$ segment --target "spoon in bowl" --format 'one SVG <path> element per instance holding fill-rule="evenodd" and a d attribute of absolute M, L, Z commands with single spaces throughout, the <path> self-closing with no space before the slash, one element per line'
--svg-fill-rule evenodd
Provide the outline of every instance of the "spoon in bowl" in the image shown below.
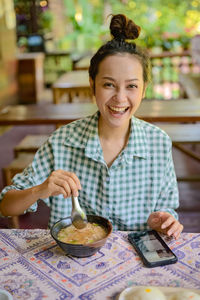
<path fill-rule="evenodd" d="M 72 208 L 71 217 L 72 223 L 77 229 L 81 229 L 85 227 L 87 224 L 87 218 L 85 213 L 80 206 L 78 199 L 79 198 L 72 195 Z"/>

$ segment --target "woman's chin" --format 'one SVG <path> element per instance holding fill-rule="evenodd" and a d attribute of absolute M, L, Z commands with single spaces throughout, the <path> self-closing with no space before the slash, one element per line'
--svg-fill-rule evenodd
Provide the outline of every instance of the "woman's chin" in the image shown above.
<path fill-rule="evenodd" d="M 119 127 L 129 123 L 131 117 L 129 111 L 129 110 L 123 113 L 117 113 L 109 112 L 109 117 L 110 115 L 109 119 L 110 123 L 114 125 L 112 126 L 116 126 Z"/>
<path fill-rule="evenodd" d="M 104 123 L 111 128 L 125 128 L 129 126 L 130 121 L 131 117 L 130 112 L 129 110 L 123 113 L 111 112 L 113 111 L 109 110 L 105 112 L 103 113 L 105 114 L 101 114 L 102 122 L 101 121 L 102 125 Z"/>
<path fill-rule="evenodd" d="M 123 119 L 121 118 L 117 118 L 110 120 L 106 123 L 109 124 L 110 127 L 114 129 L 114 128 L 118 129 L 116 128 L 127 128 L 129 126 L 130 118 Z"/>

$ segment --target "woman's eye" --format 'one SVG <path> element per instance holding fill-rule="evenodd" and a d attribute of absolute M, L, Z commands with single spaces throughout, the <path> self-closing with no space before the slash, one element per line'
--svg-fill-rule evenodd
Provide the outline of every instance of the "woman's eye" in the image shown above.
<path fill-rule="evenodd" d="M 137 85 L 133 84 L 129 84 L 128 87 L 129 88 L 134 89 L 132 88 L 137 88 Z"/>
<path fill-rule="evenodd" d="M 113 87 L 113 83 L 111 83 L 107 82 L 109 83 L 104 83 L 104 87 Z"/>

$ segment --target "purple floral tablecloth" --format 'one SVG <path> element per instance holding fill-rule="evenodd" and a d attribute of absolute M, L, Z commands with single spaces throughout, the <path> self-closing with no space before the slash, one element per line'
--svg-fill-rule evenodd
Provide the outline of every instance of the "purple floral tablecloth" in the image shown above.
<path fill-rule="evenodd" d="M 125 288 L 132 285 L 147 285 L 180 287 L 200 289 L 200 234 L 194 233 L 182 233 L 181 237 L 178 241 L 166 239 L 168 244 L 176 254 L 179 260 L 176 264 L 150 269 L 144 267 L 135 251 L 129 243 L 127 239 L 127 232 L 113 232 L 105 245 L 94 255 L 88 258 L 78 258 L 67 256 L 55 243 L 48 230 L 41 230 L 39 229 L 33 230 L 4 229 L 0 231 L 0 288 L 5 289 L 11 293 L 14 299 L 40 300 L 41 299 L 93 299 L 97 300 L 112 299 L 117 299 L 117 295 Z"/>

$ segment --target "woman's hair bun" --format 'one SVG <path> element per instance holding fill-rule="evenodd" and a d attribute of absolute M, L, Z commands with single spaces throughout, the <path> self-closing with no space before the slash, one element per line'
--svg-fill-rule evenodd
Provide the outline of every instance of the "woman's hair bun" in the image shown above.
<path fill-rule="evenodd" d="M 125 15 L 121 14 L 117 14 L 112 17 L 110 25 L 110 31 L 112 35 L 115 39 L 134 39 L 138 38 L 139 34 L 140 34 L 141 28 L 137 25 L 131 20 L 126 17 Z"/>

